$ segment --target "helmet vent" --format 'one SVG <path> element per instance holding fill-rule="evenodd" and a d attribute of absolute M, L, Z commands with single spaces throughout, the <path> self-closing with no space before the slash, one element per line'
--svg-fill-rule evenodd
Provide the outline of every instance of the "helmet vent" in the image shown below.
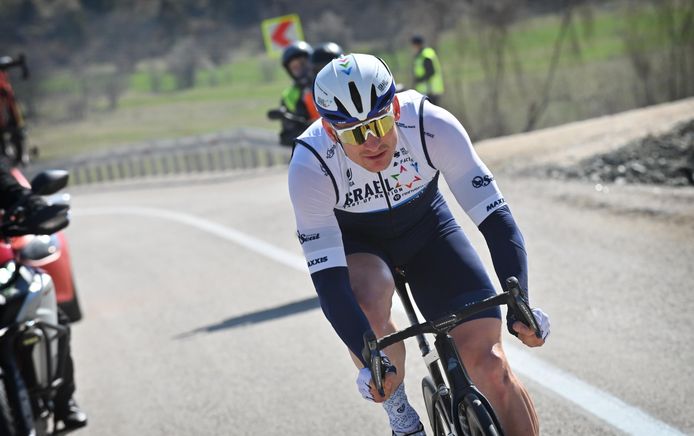
<path fill-rule="evenodd" d="M 337 109 L 340 113 L 344 114 L 346 117 L 350 117 L 350 113 L 349 112 L 337 97 L 335 97 L 334 100 L 335 104 L 336 102 Z M 352 83 L 354 82 L 349 82 Z"/>
<path fill-rule="evenodd" d="M 371 90 L 371 108 L 372 112 L 376 107 L 376 103 L 377 105 L 378 98 L 376 90 L 376 88 L 372 83 Z"/>
<path fill-rule="evenodd" d="M 363 107 L 361 99 L 361 97 L 354 81 L 350 81 L 348 85 L 350 91 L 350 95 L 353 103 L 355 107 L 359 113 L 363 112 Z"/>

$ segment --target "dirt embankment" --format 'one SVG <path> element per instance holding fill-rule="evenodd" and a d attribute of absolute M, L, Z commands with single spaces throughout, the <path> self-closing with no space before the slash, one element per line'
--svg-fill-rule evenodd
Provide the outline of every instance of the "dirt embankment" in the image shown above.
<path fill-rule="evenodd" d="M 679 124 L 665 134 L 655 136 L 651 135 L 630 142 L 614 151 L 599 154 L 582 160 L 576 164 L 568 167 L 550 165 L 545 168 L 546 175 L 554 178 L 587 180 L 598 183 L 613 183 L 617 184 L 636 183 L 675 186 L 694 186 L 694 118 Z"/>
<path fill-rule="evenodd" d="M 476 144 L 477 151 L 486 164 L 496 172 L 500 170 L 516 173 L 528 173 L 545 166 L 570 167 L 594 156 L 614 152 L 630 142 L 640 140 L 649 135 L 664 135 L 680 123 L 694 119 L 694 97 L 684 100 L 628 111 L 598 118 L 580 121 L 531 132 L 481 141 Z"/>
<path fill-rule="evenodd" d="M 694 186 L 691 181 L 694 167 L 694 98 L 678 101 L 517 135 L 482 141 L 475 146 L 481 158 L 500 179 L 506 179 L 500 184 L 517 183 L 546 198 L 548 207 L 554 202 L 571 204 L 579 208 L 599 209 L 611 213 L 655 219 L 694 230 Z"/>

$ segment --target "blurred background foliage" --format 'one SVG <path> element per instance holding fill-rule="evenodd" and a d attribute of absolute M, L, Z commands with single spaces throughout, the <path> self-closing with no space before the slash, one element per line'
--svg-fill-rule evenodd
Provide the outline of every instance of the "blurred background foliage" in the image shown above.
<path fill-rule="evenodd" d="M 442 105 L 459 117 L 474 139 L 516 133 L 677 99 L 694 96 L 694 0 L 378 0 L 356 0 L 340 3 L 317 0 L 1 0 L 0 5 L 0 55 L 26 54 L 32 74 L 29 81 L 12 80 L 27 115 L 31 142 L 39 146 L 44 159 L 152 139 L 169 138 L 242 127 L 277 129 L 277 125 L 265 118 L 265 112 L 278 104 L 281 90 L 290 83 L 278 60 L 266 56 L 259 24 L 263 19 L 298 12 L 308 43 L 336 41 L 350 52 L 370 52 L 386 59 L 399 82 L 410 87 L 412 56 L 408 38 L 419 33 L 437 50 L 443 67 L 446 90 Z"/>

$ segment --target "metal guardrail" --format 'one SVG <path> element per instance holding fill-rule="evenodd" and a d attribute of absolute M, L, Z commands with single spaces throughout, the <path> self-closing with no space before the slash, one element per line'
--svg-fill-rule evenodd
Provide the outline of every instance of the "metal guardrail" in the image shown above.
<path fill-rule="evenodd" d="M 123 180 L 143 178 L 159 178 L 176 175 L 199 173 L 220 173 L 237 169 L 243 169 L 278 166 L 288 164 L 291 154 L 291 148 L 278 146 L 276 134 L 262 130 L 240 129 L 232 131 L 170 140 L 159 140 L 112 150 L 81 155 L 65 159 L 33 163 L 26 171 L 31 175 L 48 168 L 59 168 L 67 170 L 71 173 L 71 185 L 79 185 L 105 183 Z"/>

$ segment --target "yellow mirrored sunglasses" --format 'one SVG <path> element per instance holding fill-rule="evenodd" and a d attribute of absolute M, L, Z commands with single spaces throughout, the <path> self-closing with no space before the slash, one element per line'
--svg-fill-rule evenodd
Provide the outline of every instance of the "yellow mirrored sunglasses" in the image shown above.
<path fill-rule="evenodd" d="M 383 115 L 364 123 L 342 129 L 333 126 L 336 134 L 343 144 L 360 145 L 366 142 L 369 133 L 379 138 L 380 138 L 390 132 L 395 124 L 395 118 L 391 108 L 391 110 Z"/>

